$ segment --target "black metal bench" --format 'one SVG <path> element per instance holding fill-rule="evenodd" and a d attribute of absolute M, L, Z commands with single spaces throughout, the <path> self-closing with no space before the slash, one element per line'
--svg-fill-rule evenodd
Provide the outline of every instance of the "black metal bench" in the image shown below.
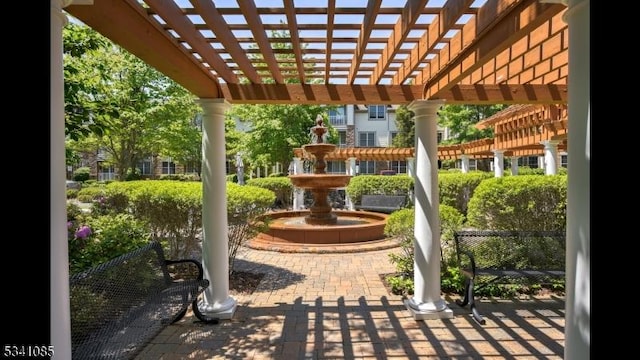
<path fill-rule="evenodd" d="M 362 195 L 360 205 L 355 205 L 355 209 L 370 211 L 388 213 L 401 209 L 405 206 L 406 202 L 406 195 L 375 195 Z"/>
<path fill-rule="evenodd" d="M 166 326 L 181 319 L 192 304 L 194 313 L 199 319 L 208 323 L 217 323 L 217 319 L 208 318 L 199 311 L 197 306 L 198 296 L 209 286 L 209 281 L 203 278 L 203 269 L 200 262 L 192 259 L 166 260 L 161 244 L 154 241 L 138 249 L 90 269 L 70 276 L 71 333 L 72 351 L 72 359 L 132 359 L 154 337 Z"/>
<path fill-rule="evenodd" d="M 466 276 L 463 300 L 456 300 L 457 304 L 463 307 L 469 305 L 474 319 L 481 324 L 486 323 L 476 307 L 474 295 L 474 286 L 476 291 L 492 283 L 513 283 L 523 279 L 532 280 L 532 283 L 541 284 L 549 283 L 553 278 L 562 280 L 565 276 L 565 259 L 566 237 L 564 231 L 504 231 L 482 230 L 462 230 L 454 233 L 455 246 L 458 263 L 462 272 Z"/>

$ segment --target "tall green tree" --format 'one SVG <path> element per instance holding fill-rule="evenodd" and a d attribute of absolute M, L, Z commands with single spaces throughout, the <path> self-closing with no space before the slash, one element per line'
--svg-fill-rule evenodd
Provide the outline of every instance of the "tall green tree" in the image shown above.
<path fill-rule="evenodd" d="M 301 146 L 310 142 L 310 128 L 315 125 L 315 120 L 318 114 L 323 114 L 331 107 L 325 107 L 313 105 L 297 105 L 293 104 L 279 105 L 234 105 L 227 114 L 228 119 L 241 121 L 247 125 L 248 131 L 243 135 L 234 134 L 232 139 L 227 131 L 227 141 L 238 139 L 237 147 L 234 143 L 229 151 L 234 152 L 241 151 L 244 157 L 252 167 L 269 166 L 279 163 L 286 169 L 293 156 L 293 149 Z M 276 42 L 271 43 L 279 59 L 294 59 L 293 53 L 290 42 Z M 325 120 L 325 124 L 329 129 L 329 142 L 337 142 L 337 132 Z M 270 36 L 274 38 L 290 38 L 288 31 L 273 31 Z M 300 83 L 297 75 L 285 78 L 285 83 Z M 305 63 L 307 74 L 313 68 L 313 64 Z M 260 63 L 262 58 L 255 58 L 255 62 L 259 65 L 266 65 Z M 265 77 L 264 82 L 269 83 L 275 80 Z"/>
<path fill-rule="evenodd" d="M 98 82 L 108 80 L 86 75 L 84 63 L 99 50 L 110 47 L 109 41 L 91 28 L 71 22 L 63 28 L 63 57 L 65 113 L 65 135 L 72 140 L 79 140 L 92 134 L 102 134 L 110 118 L 117 115 L 117 107 L 113 104 L 93 101 L 99 96 Z"/>
<path fill-rule="evenodd" d="M 195 159 L 196 155 L 190 153 L 201 147 L 196 130 L 193 129 L 192 123 L 199 109 L 192 95 L 183 88 L 120 47 L 105 40 L 109 46 L 97 46 L 89 52 L 83 52 L 79 58 L 71 51 L 64 61 L 73 64 L 74 73 L 70 74 L 72 83 L 85 84 L 91 91 L 76 91 L 78 107 L 87 110 L 81 123 L 92 122 L 95 118 L 99 119 L 100 131 L 90 131 L 85 137 L 89 134 L 94 138 L 96 146 L 108 153 L 108 161 L 116 167 L 120 179 L 124 179 L 127 172 L 134 170 L 140 161 L 152 155 L 169 154 L 184 161 Z M 75 23 L 65 34 L 73 38 L 94 38 L 84 33 L 94 31 Z M 185 143 L 194 145 L 192 149 L 179 149 Z"/>
<path fill-rule="evenodd" d="M 439 112 L 439 125 L 443 127 L 449 128 L 452 138 L 443 141 L 444 144 L 455 144 L 467 142 L 484 138 L 489 138 L 493 137 L 493 130 L 489 128 L 481 130 L 476 128 L 474 125 L 483 120 L 488 118 L 506 107 L 506 105 L 498 104 L 496 105 L 445 105 Z"/>
<path fill-rule="evenodd" d="M 310 129 L 314 124 L 317 115 L 325 113 L 326 107 L 306 105 L 242 105 L 233 107 L 226 113 L 231 119 L 236 118 L 248 123 L 250 128 L 242 139 L 242 144 L 238 148 L 253 167 L 272 165 L 280 162 L 286 169 L 293 156 L 293 149 L 309 143 L 310 139 Z M 337 137 L 330 137 L 329 141 L 335 142 Z"/>
<path fill-rule="evenodd" d="M 396 125 L 398 131 L 396 136 L 394 137 L 392 145 L 394 147 L 399 147 L 403 148 L 408 147 L 415 147 L 415 123 L 413 118 L 414 114 L 406 105 L 402 105 L 397 108 L 395 113 L 396 115 L 395 119 Z"/>

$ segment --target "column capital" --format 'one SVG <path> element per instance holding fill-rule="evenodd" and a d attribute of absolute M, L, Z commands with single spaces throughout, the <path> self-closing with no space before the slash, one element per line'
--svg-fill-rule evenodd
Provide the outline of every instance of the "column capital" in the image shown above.
<path fill-rule="evenodd" d="M 231 105 L 226 99 L 222 98 L 202 98 L 196 99 L 196 103 L 197 103 L 201 106 L 203 110 L 205 115 L 223 115 L 227 109 L 231 107 Z"/>
<path fill-rule="evenodd" d="M 567 5 L 567 9 L 562 16 L 563 21 L 568 24 L 570 18 L 576 16 L 577 12 L 588 10 L 590 6 L 590 0 L 561 0 L 562 4 Z"/>
<path fill-rule="evenodd" d="M 492 152 L 495 156 L 502 155 L 504 154 L 505 150 L 499 149 L 496 149 L 492 150 Z"/>
<path fill-rule="evenodd" d="M 408 105 L 408 109 L 415 113 L 419 111 L 422 113 L 425 113 L 425 115 L 431 115 L 431 114 L 435 115 L 440 108 L 445 104 L 445 100 L 414 100 Z"/>
<path fill-rule="evenodd" d="M 544 141 L 540 141 L 540 144 L 544 145 L 545 148 L 556 147 L 561 142 L 558 140 L 542 140 Z"/>

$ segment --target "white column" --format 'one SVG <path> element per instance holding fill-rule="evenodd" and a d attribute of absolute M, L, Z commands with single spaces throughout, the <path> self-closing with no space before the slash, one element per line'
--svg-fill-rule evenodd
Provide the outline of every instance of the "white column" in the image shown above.
<path fill-rule="evenodd" d="M 294 187 L 294 191 L 293 210 L 302 210 L 304 207 L 304 189 L 298 187 Z M 299 174 L 303 172 L 302 165 L 302 160 L 298 157 L 293 158 L 293 166 L 294 174 Z"/>
<path fill-rule="evenodd" d="M 356 159 L 355 157 L 351 157 L 346 160 L 347 174 L 351 176 L 356 176 Z M 353 202 L 345 191 L 345 198 L 346 206 L 347 210 L 351 211 L 355 211 L 355 206 Z"/>
<path fill-rule="evenodd" d="M 346 106 L 346 125 L 354 125 L 355 121 L 355 106 L 352 104 Z"/>
<path fill-rule="evenodd" d="M 545 158 L 543 154 L 542 156 L 538 156 L 538 168 L 543 169 L 545 168 Z"/>
<path fill-rule="evenodd" d="M 415 157 L 408 157 L 407 159 L 406 157 L 407 167 L 407 174 L 409 177 L 413 177 L 415 180 L 415 173 L 416 175 L 415 166 Z M 414 191 L 410 190 L 409 196 L 411 203 L 411 204 L 415 204 L 415 200 Z"/>
<path fill-rule="evenodd" d="M 68 20 L 61 10 L 71 1 L 51 0 L 50 5 L 50 118 L 50 255 L 50 344 L 54 349 L 53 359 L 71 359 L 70 307 L 69 300 L 69 268 L 66 207 L 66 181 L 64 97 L 63 52 L 63 41 L 62 30 Z"/>
<path fill-rule="evenodd" d="M 408 108 L 414 112 L 416 142 L 415 147 L 416 166 L 415 195 L 414 282 L 414 293 L 413 297 L 405 301 L 405 305 L 415 320 L 453 318 L 453 313 L 441 296 L 440 255 L 440 229 L 438 179 L 437 152 L 437 112 L 445 101 L 433 101 L 421 100 L 412 102 Z"/>
<path fill-rule="evenodd" d="M 467 155 L 461 155 L 461 172 L 464 173 L 468 173 L 469 171 L 469 156 Z"/>
<path fill-rule="evenodd" d="M 518 175 L 518 161 L 519 157 L 511 157 L 511 175 Z"/>
<path fill-rule="evenodd" d="M 502 177 L 504 174 L 504 150 L 493 150 L 494 156 L 493 166 L 494 168 L 494 176 L 497 177 Z"/>
<path fill-rule="evenodd" d="M 411 177 L 415 177 L 415 157 L 409 157 L 406 159 L 407 165 L 407 175 Z"/>
<path fill-rule="evenodd" d="M 568 23 L 569 33 L 569 48 L 568 117 L 568 153 L 571 158 L 568 164 L 567 235 L 566 282 L 565 347 L 564 358 L 570 360 L 588 360 L 590 356 L 590 223 L 590 158 L 591 152 L 590 75 L 590 0 L 568 0 L 569 5 L 564 15 L 564 20 Z"/>
<path fill-rule="evenodd" d="M 557 164 L 558 157 L 558 147 L 559 141 L 553 140 L 546 140 L 541 142 L 542 145 L 544 145 L 545 170 L 545 175 L 557 175 L 558 163 Z"/>
<path fill-rule="evenodd" d="M 204 277 L 210 280 L 211 284 L 204 292 L 204 300 L 199 307 L 202 312 L 212 317 L 223 319 L 231 319 L 237 307 L 237 301 L 229 296 L 229 262 L 227 205 L 226 188 L 226 171 L 225 128 L 224 130 L 225 110 L 231 106 L 223 99 L 198 99 L 203 110 L 202 161 L 203 206 L 202 211 L 202 259 L 204 270 Z"/>

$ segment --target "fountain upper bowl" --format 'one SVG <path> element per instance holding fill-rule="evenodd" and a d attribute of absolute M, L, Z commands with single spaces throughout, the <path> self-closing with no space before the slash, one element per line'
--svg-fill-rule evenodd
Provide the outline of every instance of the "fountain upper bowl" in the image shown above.
<path fill-rule="evenodd" d="M 299 174 L 295 175 L 290 175 L 289 177 L 293 185 L 294 185 L 300 188 L 311 189 L 322 189 L 339 188 L 348 185 L 351 175 L 333 174 Z"/>

